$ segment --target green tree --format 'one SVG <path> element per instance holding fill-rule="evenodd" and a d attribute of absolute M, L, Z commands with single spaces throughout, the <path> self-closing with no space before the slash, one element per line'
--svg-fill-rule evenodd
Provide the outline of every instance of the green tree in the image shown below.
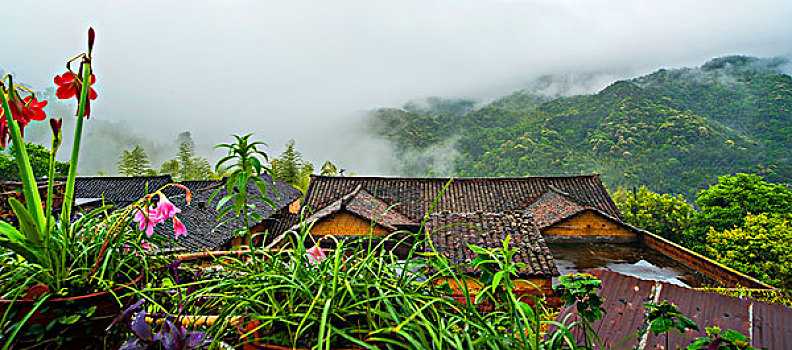
<path fill-rule="evenodd" d="M 709 231 L 706 239 L 707 245 L 707 253 L 715 258 L 719 262 L 773 285 L 788 290 L 792 289 L 792 214 L 771 214 L 764 213 L 747 215 L 744 219 L 744 223 L 739 227 L 722 231 L 716 231 L 713 227 Z"/>
<path fill-rule="evenodd" d="M 321 170 L 321 175 L 326 176 L 338 176 L 339 174 L 339 170 L 337 166 L 335 164 L 328 160 L 322 165 Z"/>
<path fill-rule="evenodd" d="M 168 161 L 162 164 L 161 173 L 166 173 L 178 180 L 207 180 L 215 177 L 211 165 L 207 159 L 195 156 L 195 144 L 189 132 L 186 131 L 179 134 L 177 141 L 179 145 L 179 150 L 175 158 Z"/>
<path fill-rule="evenodd" d="M 178 160 L 176 159 L 171 159 L 171 160 L 164 162 L 161 167 L 160 172 L 162 174 L 166 174 L 170 175 L 174 178 L 178 178 L 180 171 L 180 165 Z"/>
<path fill-rule="evenodd" d="M 742 226 L 748 214 L 783 214 L 792 213 L 792 193 L 786 185 L 765 182 L 762 177 L 754 174 L 745 174 L 740 173 L 733 175 L 719 176 L 718 183 L 700 192 L 696 203 L 700 208 L 700 212 L 695 218 L 688 235 L 694 245 L 701 247 L 706 239 L 706 234 L 712 230 L 720 232 Z"/>
<path fill-rule="evenodd" d="M 613 196 L 616 203 L 624 217 L 625 221 L 637 227 L 647 230 L 684 245 L 688 243 L 685 234 L 691 223 L 696 212 L 681 194 L 674 196 L 667 194 L 659 194 L 650 191 L 643 185 L 635 192 L 629 192 L 620 187 Z"/>
<path fill-rule="evenodd" d="M 27 151 L 33 171 L 35 177 L 39 178 L 47 176 L 49 166 L 50 152 L 44 146 L 32 143 L 25 143 Z M 5 179 L 19 179 L 19 171 L 15 157 L 4 152 L 0 154 L 0 178 Z M 62 162 L 55 162 L 55 177 L 65 177 L 68 172 L 69 164 Z"/>
<path fill-rule="evenodd" d="M 310 176 L 313 172 L 314 168 L 311 163 L 303 160 L 300 152 L 295 149 L 296 142 L 292 139 L 287 142 L 285 151 L 279 157 L 272 160 L 270 164 L 274 177 L 280 180 L 304 191 L 307 189 L 310 180 Z"/>
<path fill-rule="evenodd" d="M 124 150 L 117 164 L 119 173 L 125 176 L 151 176 L 156 174 L 156 171 L 150 168 L 150 162 L 148 156 L 140 145 L 136 145 L 134 149 L 130 151 L 128 150 Z"/>

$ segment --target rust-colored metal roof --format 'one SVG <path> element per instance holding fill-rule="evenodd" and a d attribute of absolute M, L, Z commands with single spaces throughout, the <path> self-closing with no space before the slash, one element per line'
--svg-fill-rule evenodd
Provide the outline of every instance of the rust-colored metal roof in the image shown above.
<path fill-rule="evenodd" d="M 341 177 L 313 176 L 304 203 L 315 210 L 320 210 L 351 192 L 359 186 L 387 204 L 399 204 L 399 211 L 415 222 L 421 222 L 432 204 L 437 200 L 435 211 L 466 213 L 480 212 L 495 213 L 524 210 L 551 188 L 555 188 L 577 199 L 580 204 L 593 207 L 621 221 L 622 216 L 605 189 L 598 175 L 582 175 L 512 178 L 455 178 L 441 197 L 437 198 L 445 185 L 449 182 L 450 178 L 404 178 L 382 177 Z"/>
<path fill-rule="evenodd" d="M 751 338 L 755 347 L 773 349 L 792 349 L 792 309 L 784 306 L 770 304 L 755 300 L 738 298 L 686 288 L 663 282 L 642 280 L 607 270 L 597 269 L 590 272 L 602 281 L 603 288 L 598 294 L 606 299 L 603 306 L 608 311 L 603 320 L 597 321 L 594 326 L 606 348 L 613 347 L 639 330 L 647 328 L 644 303 L 667 300 L 678 306 L 679 310 L 696 323 L 701 331 L 689 331 L 683 336 L 672 334 L 669 339 L 669 343 L 672 348 L 676 346 L 685 347 L 698 337 L 705 336 L 705 327 L 717 326 L 723 329 L 733 329 Z M 663 349 L 665 345 L 665 335 L 657 336 L 648 333 L 643 338 L 633 339 L 622 344 L 615 349 Z M 556 320 L 561 320 L 568 314 L 574 312 L 574 308 L 565 308 L 559 314 Z M 582 342 L 580 333 L 574 335 Z"/>
<path fill-rule="evenodd" d="M 510 236 L 510 248 L 520 249 L 514 257 L 514 262 L 524 263 L 526 267 L 517 272 L 521 275 L 549 277 L 559 274 L 551 253 L 544 240 L 535 225 L 531 221 L 530 217 L 519 213 L 478 213 L 433 213 L 426 224 L 426 231 L 431 233 L 431 239 L 434 247 L 439 253 L 443 254 L 456 264 L 460 266 L 461 272 L 475 274 L 481 271 L 465 264 L 475 259 L 476 255 L 467 245 L 474 245 L 485 248 L 502 248 L 505 237 Z"/>

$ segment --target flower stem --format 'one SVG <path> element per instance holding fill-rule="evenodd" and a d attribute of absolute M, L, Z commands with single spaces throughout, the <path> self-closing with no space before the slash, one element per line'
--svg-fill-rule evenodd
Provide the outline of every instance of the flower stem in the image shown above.
<path fill-rule="evenodd" d="M 91 65 L 89 61 L 83 62 L 83 73 L 84 73 L 80 98 L 78 106 L 78 113 L 73 143 L 68 176 L 63 202 L 61 220 L 61 224 L 64 232 L 67 232 L 71 218 L 71 212 L 74 201 L 74 191 L 79 154 L 81 141 L 83 123 L 86 106 L 88 102 L 88 93 L 91 88 Z"/>
<path fill-rule="evenodd" d="M 19 170 L 20 178 L 23 184 L 23 190 L 28 210 L 39 228 L 44 225 L 43 216 L 43 211 L 36 181 L 34 175 L 24 143 L 18 123 L 14 120 L 8 103 L 8 99 L 4 93 L 0 91 L 0 100 L 11 136 L 15 159 Z M 14 93 L 13 81 L 9 80 L 8 92 L 9 96 Z"/>
<path fill-rule="evenodd" d="M 56 155 L 58 148 L 54 138 L 53 141 L 49 161 L 48 178 L 48 182 L 45 213 L 46 219 L 46 226 L 44 227 L 44 231 L 45 239 L 49 238 L 50 227 L 51 221 L 53 201 L 54 189 L 54 181 L 55 173 Z"/>

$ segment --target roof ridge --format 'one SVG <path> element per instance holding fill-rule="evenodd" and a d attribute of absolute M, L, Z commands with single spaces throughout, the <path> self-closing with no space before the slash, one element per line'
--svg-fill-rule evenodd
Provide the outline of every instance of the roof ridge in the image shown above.
<path fill-rule="evenodd" d="M 439 181 L 443 180 L 447 181 L 452 179 L 456 181 L 459 180 L 467 181 L 474 180 L 517 180 L 547 178 L 599 178 L 599 173 L 593 173 L 591 174 L 569 175 L 562 174 L 556 175 L 542 175 L 518 177 L 411 177 L 389 176 L 357 176 L 343 177 L 337 176 L 317 175 L 311 174 L 311 180 L 324 179 L 339 179 L 362 180 L 370 180 L 374 179 L 381 180 L 421 180 L 419 181 L 434 180 Z"/>
<path fill-rule="evenodd" d="M 144 176 L 77 176 L 76 179 L 80 180 L 80 179 L 84 180 L 93 179 L 124 179 L 128 180 L 139 179 L 165 178 L 169 178 L 173 182 L 171 175 L 167 174 L 162 175 Z M 60 178 L 56 178 L 57 181 Z"/>

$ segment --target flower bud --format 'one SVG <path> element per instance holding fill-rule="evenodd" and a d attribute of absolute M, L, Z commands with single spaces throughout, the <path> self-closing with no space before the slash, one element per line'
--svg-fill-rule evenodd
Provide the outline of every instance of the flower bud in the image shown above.
<path fill-rule="evenodd" d="M 94 44 L 95 38 L 95 32 L 93 28 L 91 27 L 89 27 L 88 34 L 88 55 L 90 56 Z"/>
<path fill-rule="evenodd" d="M 53 134 L 52 145 L 53 150 L 56 150 L 61 145 L 62 139 L 62 118 L 54 119 L 56 118 L 50 118 L 50 126 L 52 130 Z"/>

